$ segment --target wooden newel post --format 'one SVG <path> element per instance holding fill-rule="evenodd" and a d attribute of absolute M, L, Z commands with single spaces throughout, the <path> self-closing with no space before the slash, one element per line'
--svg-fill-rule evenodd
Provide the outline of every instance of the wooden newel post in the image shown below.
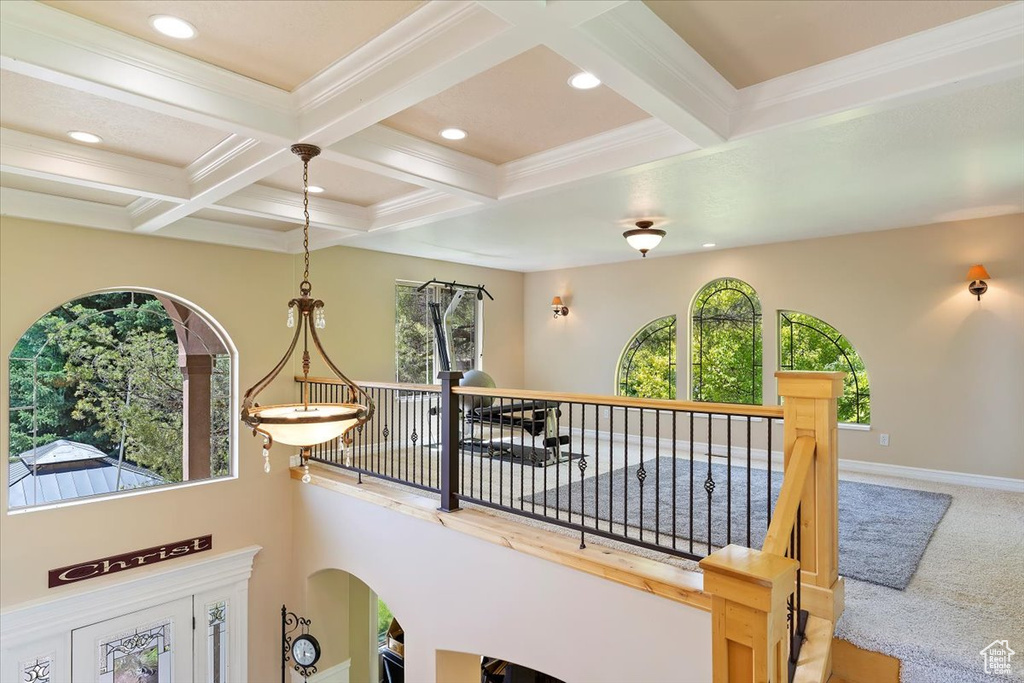
<path fill-rule="evenodd" d="M 815 445 L 814 459 L 801 499 L 802 544 L 801 555 L 801 579 L 803 590 L 803 607 L 813 615 L 836 622 L 844 609 L 844 583 L 838 572 L 838 439 L 837 400 L 843 393 L 845 372 L 815 372 L 781 371 L 775 373 L 778 381 L 778 393 L 783 400 L 784 420 L 784 444 L 785 464 L 788 469 L 795 441 L 802 436 L 814 437 Z"/>
<path fill-rule="evenodd" d="M 714 683 L 785 683 L 788 679 L 788 633 L 786 603 L 795 583 L 798 563 L 794 560 L 770 553 L 734 545 L 730 545 L 699 561 L 704 574 L 704 592 L 712 594 L 712 659 Z"/>
<path fill-rule="evenodd" d="M 456 371 L 443 371 L 438 374 L 441 381 L 440 427 L 441 435 L 440 477 L 441 497 L 440 511 L 451 512 L 459 509 L 458 491 L 459 467 L 459 434 L 460 409 L 458 396 L 452 393 L 452 388 L 458 386 L 463 373 Z"/>

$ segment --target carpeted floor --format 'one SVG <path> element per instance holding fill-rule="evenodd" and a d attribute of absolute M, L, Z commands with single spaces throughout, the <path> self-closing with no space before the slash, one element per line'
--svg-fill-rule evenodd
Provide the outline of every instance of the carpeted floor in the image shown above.
<path fill-rule="evenodd" d="M 1008 639 L 1011 649 L 1024 653 L 1024 494 L 864 475 L 844 474 L 842 479 L 909 487 L 951 495 L 953 501 L 927 546 L 916 573 L 903 592 L 856 580 L 847 579 L 845 611 L 838 624 L 836 635 L 868 650 L 879 651 L 902 660 L 901 680 L 905 683 L 982 683 L 997 680 L 1024 683 L 1024 654 L 1014 656 L 1012 675 L 996 677 L 984 675 L 980 651 L 995 640 Z"/>
<path fill-rule="evenodd" d="M 696 461 L 691 472 L 690 462 L 665 458 L 644 461 L 643 493 L 638 476 L 639 464 L 606 473 L 582 483 L 577 482 L 534 495 L 534 499 L 578 514 L 582 510 L 600 517 L 682 539 L 693 539 L 699 553 L 707 550 L 709 521 L 712 532 L 709 544 L 717 548 L 733 542 L 760 548 L 768 526 L 768 470 L 744 467 L 712 463 L 709 480 L 713 483 L 709 511 L 708 464 Z M 899 589 L 907 587 L 932 535 L 952 500 L 947 494 L 841 480 L 839 494 L 840 573 L 844 576 Z M 770 484 L 773 509 L 782 485 L 782 473 L 774 472 Z"/>

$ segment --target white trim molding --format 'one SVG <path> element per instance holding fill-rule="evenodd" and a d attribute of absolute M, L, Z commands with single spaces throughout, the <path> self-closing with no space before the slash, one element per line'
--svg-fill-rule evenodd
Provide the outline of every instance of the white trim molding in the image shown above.
<path fill-rule="evenodd" d="M 319 672 L 309 678 L 309 683 L 349 683 L 350 679 L 351 658 Z"/>
<path fill-rule="evenodd" d="M 839 458 L 839 472 L 855 473 L 904 478 L 913 480 L 1014 492 L 1024 493 L 1024 479 L 1019 479 L 978 474 L 921 468 L 884 463 L 851 460 Z"/>

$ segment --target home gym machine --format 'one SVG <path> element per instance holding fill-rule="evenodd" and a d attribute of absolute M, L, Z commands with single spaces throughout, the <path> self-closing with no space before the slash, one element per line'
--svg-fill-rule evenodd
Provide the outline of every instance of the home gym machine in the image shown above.
<path fill-rule="evenodd" d="M 462 411 L 463 425 L 462 446 L 481 455 L 506 459 L 520 458 L 534 466 L 548 466 L 569 460 L 570 455 L 561 453 L 561 447 L 570 443 L 569 435 L 561 435 L 559 421 L 561 413 L 558 403 L 547 401 L 518 401 L 496 405 L 492 397 L 472 397 L 464 406 Z M 483 285 L 470 285 L 433 279 L 418 288 L 420 292 L 433 284 L 443 285 L 451 294 L 453 298 L 442 314 L 440 302 L 428 302 L 435 336 L 439 365 L 442 371 L 451 371 L 454 352 L 452 319 L 455 311 L 467 295 L 474 295 L 479 302 L 486 296 L 493 301 L 493 297 Z M 495 382 L 487 373 L 476 369 L 467 369 L 459 385 L 486 389 L 496 387 Z M 500 435 L 498 440 L 485 440 L 483 434 L 492 435 L 496 429 Z"/>

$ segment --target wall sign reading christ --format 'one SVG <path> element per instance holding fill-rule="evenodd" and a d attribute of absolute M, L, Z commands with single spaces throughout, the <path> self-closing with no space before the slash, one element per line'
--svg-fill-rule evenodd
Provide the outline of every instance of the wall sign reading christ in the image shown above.
<path fill-rule="evenodd" d="M 150 565 L 160 562 L 212 549 L 212 534 L 154 547 L 50 570 L 48 574 L 50 588 L 56 587 L 83 580 L 104 576 L 126 570 Z"/>

